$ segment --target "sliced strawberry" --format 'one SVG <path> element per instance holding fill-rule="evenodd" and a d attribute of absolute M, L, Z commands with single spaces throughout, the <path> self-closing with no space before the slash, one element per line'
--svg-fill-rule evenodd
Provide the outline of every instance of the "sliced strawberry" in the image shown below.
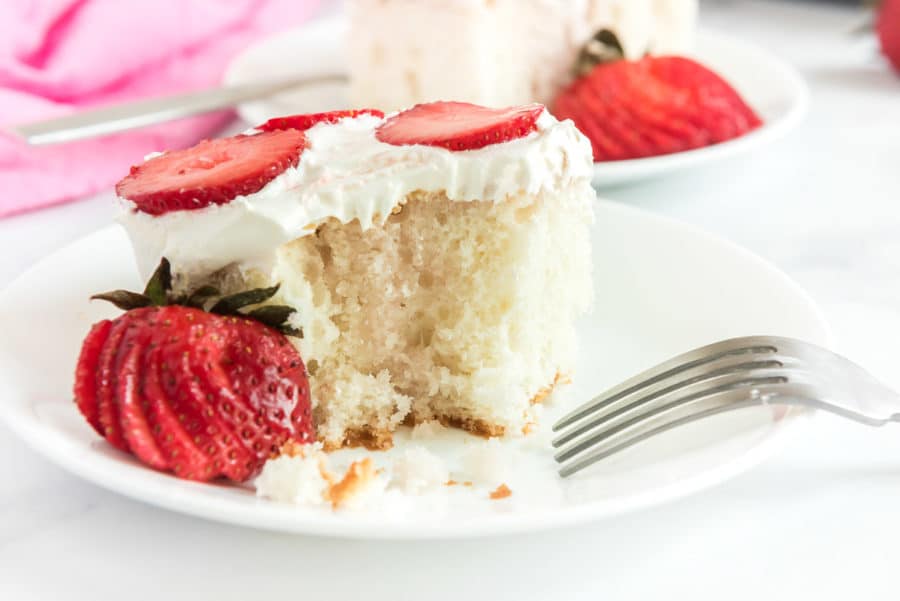
<path fill-rule="evenodd" d="M 319 123 L 335 123 L 345 118 L 354 118 L 363 115 L 370 115 L 380 118 L 384 118 L 384 112 L 374 109 L 361 109 L 357 110 L 344 110 L 307 114 L 301 114 L 274 118 L 256 127 L 257 130 L 266 131 L 293 129 L 304 131 Z"/>
<path fill-rule="evenodd" d="M 221 318 L 221 322 L 208 324 L 217 335 L 206 337 L 205 343 L 199 343 L 193 357 L 194 371 L 210 394 L 208 398 L 239 436 L 242 443 L 253 456 L 248 467 L 252 475 L 256 473 L 270 456 L 278 451 L 289 438 L 301 444 L 314 441 L 306 373 L 298 353 L 283 335 L 253 320 L 235 318 Z M 217 344 L 224 339 L 225 345 Z"/>
<path fill-rule="evenodd" d="M 80 380 L 90 374 L 89 382 L 76 382 L 76 398 L 89 420 L 95 415 L 98 429 L 116 447 L 130 451 L 153 468 L 173 471 L 178 477 L 204 481 L 222 476 L 243 482 L 258 472 L 266 460 L 290 439 L 300 443 L 313 441 L 309 391 L 305 369 L 296 350 L 283 334 L 300 335 L 287 321 L 294 309 L 273 304 L 241 312 L 241 308 L 256 306 L 276 294 L 278 286 L 247 291 L 217 299 L 210 313 L 194 307 L 165 304 L 195 297 L 200 290 L 177 296 L 170 295 L 171 278 L 167 261 L 163 261 L 143 294 L 124 291 L 109 292 L 94 297 L 112 301 L 128 312 L 111 322 L 101 322 L 88 334 L 76 375 Z M 163 306 L 147 306 L 158 301 Z"/>
<path fill-rule="evenodd" d="M 116 360 L 121 349 L 121 342 L 132 323 L 126 316 L 116 319 L 112 324 L 109 335 L 100 353 L 96 377 L 97 386 L 98 420 L 102 430 L 102 434 L 110 444 L 123 451 L 129 451 L 128 445 L 122 433 L 115 394 L 117 383 L 117 374 L 115 370 Z"/>
<path fill-rule="evenodd" d="M 310 405 L 310 395 L 306 369 L 298 352 L 285 336 L 252 320 L 239 320 L 234 326 L 240 344 L 229 347 L 233 388 L 239 394 L 247 397 L 253 406 L 263 410 L 265 420 L 280 438 L 290 436 L 298 443 L 312 442 L 315 437 Z M 278 444 L 284 443 L 284 438 Z"/>
<path fill-rule="evenodd" d="M 149 425 L 158 445 L 175 475 L 182 478 L 203 481 L 213 477 L 213 459 L 202 451 L 187 432 L 170 405 L 169 399 L 162 385 L 162 365 L 159 346 L 147 346 L 143 358 L 143 372 L 144 391 L 149 404 L 147 415 Z"/>
<path fill-rule="evenodd" d="M 185 390 L 185 396 L 192 401 L 196 410 L 201 411 L 199 418 L 205 427 L 205 432 L 218 447 L 213 466 L 223 475 L 236 482 L 244 481 L 252 477 L 261 466 L 262 462 L 257 463 L 253 454 L 245 444 L 241 431 L 232 424 L 232 420 L 222 414 L 214 404 L 215 398 L 213 390 L 204 386 L 203 380 L 192 368 L 191 352 L 182 354 L 181 363 L 182 376 L 179 388 Z M 240 424 L 250 421 L 252 416 L 244 412 L 242 408 L 235 407 L 236 419 Z"/>
<path fill-rule="evenodd" d="M 133 328 L 127 332 L 121 343 L 122 350 L 119 354 L 116 367 L 117 381 L 115 392 L 122 431 L 131 451 L 138 459 L 156 469 L 165 470 L 169 465 L 163 453 L 157 444 L 148 421 L 149 405 L 145 390 L 145 380 L 142 374 L 142 360 L 152 335 L 150 328 Z M 155 312 L 156 308 L 143 311 Z"/>
<path fill-rule="evenodd" d="M 74 388 L 74 395 L 77 406 L 88 422 L 99 434 L 103 435 L 103 429 L 99 420 L 99 412 L 97 394 L 97 374 L 100 355 L 104 344 L 108 337 L 113 323 L 108 320 L 103 320 L 93 325 L 82 344 L 80 354 L 76 368 Z"/>
<path fill-rule="evenodd" d="M 211 324 L 223 318 L 195 309 L 168 307 L 161 310 L 160 339 L 160 357 L 163 379 L 162 383 L 170 405 L 193 442 L 213 461 L 212 478 L 222 474 L 235 481 L 244 481 L 251 471 L 247 467 L 250 457 L 248 451 L 244 448 L 236 431 L 230 426 L 207 396 L 210 392 L 201 385 L 200 379 L 192 370 L 192 356 L 197 350 L 197 340 L 216 334 L 208 332 Z"/>
<path fill-rule="evenodd" d="M 212 357 L 212 353 L 206 354 L 201 351 L 200 356 L 203 363 L 199 365 L 195 364 L 194 369 L 210 395 L 209 399 L 218 412 L 228 423 L 237 434 L 245 448 L 255 456 L 254 464 L 249 469 L 254 474 L 269 456 L 276 454 L 283 444 L 290 436 L 290 432 L 285 432 L 279 423 L 270 421 L 265 409 L 261 407 L 254 407 L 247 395 L 236 393 L 232 385 L 232 378 L 244 367 L 237 367 L 218 352 L 218 360 L 204 360 Z"/>
<path fill-rule="evenodd" d="M 116 194 L 135 203 L 137 210 L 153 215 L 160 215 L 171 211 L 199 209 L 214 204 L 226 204 L 237 196 L 253 194 L 287 169 L 297 164 L 306 144 L 304 133 L 294 130 L 283 130 L 204 141 L 189 149 L 168 152 L 131 168 L 131 172 L 116 185 Z"/>
<path fill-rule="evenodd" d="M 456 151 L 473 150 L 523 137 L 536 130 L 536 121 L 544 110 L 543 105 L 535 104 L 499 109 L 494 109 L 461 102 L 435 102 L 426 104 L 420 104 L 391 117 L 376 130 L 376 136 L 380 141 L 394 145 L 410 145 L 419 144 L 440 147 Z"/>

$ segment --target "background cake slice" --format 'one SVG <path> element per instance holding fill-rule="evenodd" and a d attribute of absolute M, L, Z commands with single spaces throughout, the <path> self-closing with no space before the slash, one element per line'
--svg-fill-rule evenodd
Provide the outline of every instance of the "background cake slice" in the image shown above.
<path fill-rule="evenodd" d="M 127 199 L 123 217 L 145 270 L 162 255 L 170 259 L 178 288 L 214 284 L 222 293 L 277 284 L 281 286 L 270 302 L 296 308 L 290 324 L 305 333 L 296 343 L 308 369 L 318 438 L 329 448 L 360 444 L 380 449 L 389 446 L 398 425 L 434 419 L 484 435 L 520 434 L 532 417 L 531 408 L 572 372 L 576 351 L 575 318 L 588 309 L 591 300 L 589 224 L 592 218 L 591 148 L 571 122 L 558 122 L 538 104 L 497 110 L 458 103 L 434 103 L 385 118 L 367 114 L 319 124 L 306 131 L 300 159 L 256 192 L 223 203 L 151 215 Z"/>
<path fill-rule="evenodd" d="M 687 52 L 692 44 L 698 0 L 347 0 L 350 27 L 346 43 L 349 59 L 352 104 L 392 110 L 428 101 L 450 98 L 491 106 L 504 106 L 533 102 L 549 103 L 557 91 L 568 81 L 569 73 L 582 44 L 601 28 L 613 30 L 620 39 L 628 58 L 636 59 L 648 52 L 658 54 Z"/>

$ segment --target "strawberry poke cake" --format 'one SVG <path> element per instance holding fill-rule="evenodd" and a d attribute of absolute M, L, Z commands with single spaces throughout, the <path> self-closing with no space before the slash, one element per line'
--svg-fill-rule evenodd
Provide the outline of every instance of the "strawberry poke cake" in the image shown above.
<path fill-rule="evenodd" d="M 240 136 L 201 142 L 193 148 L 151 155 L 116 186 L 123 210 L 120 218 L 131 238 L 141 273 L 150 279 L 143 293 L 118 291 L 97 295 L 127 310 L 122 316 L 96 324 L 84 343 L 76 374 L 75 395 L 79 408 L 98 433 L 151 466 L 189 478 L 246 480 L 288 445 L 390 447 L 394 433 L 402 424 L 438 423 L 487 436 L 519 435 L 535 420 L 534 407 L 572 374 L 576 351 L 575 319 L 589 308 L 592 295 L 589 226 L 592 220 L 591 146 L 570 121 L 558 121 L 538 103 L 496 110 L 459 102 L 435 102 L 386 116 L 373 109 L 276 118 Z"/>

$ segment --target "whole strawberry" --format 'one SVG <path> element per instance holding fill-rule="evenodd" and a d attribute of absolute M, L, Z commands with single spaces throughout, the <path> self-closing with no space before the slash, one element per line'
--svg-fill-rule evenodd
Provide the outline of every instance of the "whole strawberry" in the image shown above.
<path fill-rule="evenodd" d="M 876 23 L 876 28 L 880 41 L 883 54 L 887 57 L 895 69 L 900 73 L 900 0 L 882 0 L 878 13 Z"/>
<path fill-rule="evenodd" d="M 717 74 L 691 59 L 675 56 L 649 56 L 636 61 L 625 60 L 619 42 L 611 32 L 603 30 L 584 48 L 576 66 L 577 78 L 557 96 L 551 110 L 560 119 L 571 119 L 591 142 L 595 161 L 610 161 L 643 158 L 695 149 L 725 141 L 743 135 L 759 126 L 762 121 L 734 89 Z"/>
<path fill-rule="evenodd" d="M 301 333 L 283 324 L 294 309 L 269 304 L 244 313 L 243 308 L 261 303 L 275 294 L 277 287 L 242 292 L 211 303 L 216 291 L 207 286 L 177 299 L 171 295 L 169 268 L 165 258 L 142 294 L 120 291 L 95 296 L 127 310 L 121 317 L 96 323 L 85 338 L 76 369 L 74 389 L 75 402 L 91 426 L 113 446 L 135 455 L 142 462 L 158 470 L 169 471 L 182 478 L 205 481 L 222 476 L 241 483 L 254 475 L 285 442 L 310 443 L 314 438 L 307 375 L 300 356 L 281 330 L 295 336 Z M 203 304 L 213 304 L 209 312 L 202 309 Z"/>

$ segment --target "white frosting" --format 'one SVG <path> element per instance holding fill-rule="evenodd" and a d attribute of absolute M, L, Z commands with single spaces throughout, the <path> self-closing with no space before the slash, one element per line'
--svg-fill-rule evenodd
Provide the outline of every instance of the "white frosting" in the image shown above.
<path fill-rule="evenodd" d="M 364 228 L 383 222 L 405 197 L 414 190 L 444 191 L 452 201 L 501 201 L 513 194 L 553 193 L 574 185 L 588 186 L 592 175 L 591 147 L 570 121 L 559 122 L 545 110 L 537 121 L 537 130 L 522 138 L 472 151 L 454 151 L 423 145 L 394 146 L 376 140 L 375 129 L 384 120 L 367 115 L 333 124 L 320 124 L 307 131 L 308 145 L 297 166 L 286 170 L 255 194 L 237 197 L 226 205 L 212 205 L 199 210 L 177 211 L 155 216 L 136 211 L 131 201 L 121 200 L 124 210 L 120 219 L 132 238 L 140 270 L 146 277 L 164 255 L 180 273 L 206 274 L 237 261 L 267 261 L 279 245 L 313 232 L 317 224 L 332 217 L 346 223 L 357 218 Z"/>

